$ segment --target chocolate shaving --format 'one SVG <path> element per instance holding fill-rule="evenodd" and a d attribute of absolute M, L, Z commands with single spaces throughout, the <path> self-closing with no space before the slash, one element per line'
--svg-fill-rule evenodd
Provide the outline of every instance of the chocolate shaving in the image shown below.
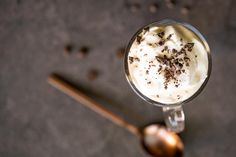
<path fill-rule="evenodd" d="M 168 50 L 168 46 L 165 46 L 163 50 L 161 52 L 167 51 Z"/>
<path fill-rule="evenodd" d="M 189 57 L 184 57 L 184 60 L 187 61 L 185 62 L 190 61 Z"/>
<path fill-rule="evenodd" d="M 131 65 L 134 61 L 134 57 L 129 57 L 129 61 Z"/>
<path fill-rule="evenodd" d="M 178 51 L 176 49 L 172 49 L 172 53 L 177 53 Z"/>
<path fill-rule="evenodd" d="M 171 38 L 173 34 L 169 34 L 167 38 L 165 39 L 170 40 L 170 38 Z"/>
<path fill-rule="evenodd" d="M 192 51 L 194 44 L 195 43 L 189 43 L 185 44 L 184 48 L 186 48 L 190 53 Z"/>
<path fill-rule="evenodd" d="M 141 60 L 137 57 L 134 57 L 134 60 L 139 62 Z"/>
<path fill-rule="evenodd" d="M 176 72 L 177 75 L 180 75 L 181 73 L 180 69 L 179 71 L 178 69 Z"/>
<path fill-rule="evenodd" d="M 177 95 L 177 98 L 180 99 L 180 95 Z"/>
<path fill-rule="evenodd" d="M 159 73 L 162 69 L 162 66 L 160 64 L 159 67 L 158 71 Z"/>
<path fill-rule="evenodd" d="M 138 44 L 140 44 L 142 40 L 142 36 L 141 35 L 137 35 L 136 40 Z"/>
<path fill-rule="evenodd" d="M 150 27 L 147 27 L 143 28 L 144 32 L 145 33 L 149 31 Z"/>
<path fill-rule="evenodd" d="M 131 64 L 135 61 L 139 62 L 141 60 L 137 57 L 129 57 L 129 63 Z"/>
<path fill-rule="evenodd" d="M 163 46 L 165 44 L 165 40 L 161 40 L 157 43 L 161 46 Z"/>
<path fill-rule="evenodd" d="M 163 38 L 165 34 L 164 30 L 163 32 L 159 32 L 157 35 L 161 38 Z"/>

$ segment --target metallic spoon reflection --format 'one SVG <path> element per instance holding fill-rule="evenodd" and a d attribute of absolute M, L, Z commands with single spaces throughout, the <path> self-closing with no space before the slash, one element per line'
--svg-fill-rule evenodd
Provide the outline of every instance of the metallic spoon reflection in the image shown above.
<path fill-rule="evenodd" d="M 150 125 L 144 128 L 143 133 L 143 141 L 142 141 L 144 149 L 150 154 L 155 157 L 179 157 L 183 156 L 183 151 L 184 147 L 182 142 L 178 135 L 176 133 L 169 131 L 164 127 L 154 124 L 152 125 Z"/>

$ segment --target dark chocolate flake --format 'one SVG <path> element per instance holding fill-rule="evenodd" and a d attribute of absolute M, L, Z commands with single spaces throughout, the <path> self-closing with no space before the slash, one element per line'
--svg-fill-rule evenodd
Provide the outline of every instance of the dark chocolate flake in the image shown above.
<path fill-rule="evenodd" d="M 135 57 L 134 60 L 138 62 L 141 60 L 137 57 Z"/>
<path fill-rule="evenodd" d="M 168 46 L 165 46 L 163 50 L 161 51 L 163 52 L 168 50 Z"/>
<path fill-rule="evenodd" d="M 169 39 L 171 38 L 173 34 L 169 34 L 167 38 L 167 40 L 171 40 Z"/>
<path fill-rule="evenodd" d="M 142 30 L 146 31 L 149 31 L 150 27 L 146 27 Z"/>
<path fill-rule="evenodd" d="M 177 53 L 178 51 L 176 49 L 172 49 L 172 53 Z"/>
<path fill-rule="evenodd" d="M 157 43 L 161 46 L 163 46 L 165 44 L 165 40 L 161 40 Z"/>
<path fill-rule="evenodd" d="M 129 62 L 131 65 L 134 61 L 134 57 L 129 57 Z"/>
<path fill-rule="evenodd" d="M 142 36 L 141 35 L 137 35 L 136 40 L 138 44 L 140 44 L 142 40 Z"/>
<path fill-rule="evenodd" d="M 181 73 L 180 69 L 179 71 L 178 69 L 176 72 L 177 75 L 180 75 Z"/>
<path fill-rule="evenodd" d="M 177 95 L 177 98 L 180 99 L 181 98 L 180 95 Z"/>
<path fill-rule="evenodd" d="M 162 69 L 162 66 L 160 64 L 159 67 L 158 71 L 159 73 Z"/>
<path fill-rule="evenodd" d="M 159 32 L 157 35 L 161 38 L 163 38 L 165 34 L 164 30 L 163 32 Z"/>
<path fill-rule="evenodd" d="M 190 52 L 191 52 L 194 46 L 194 43 L 189 43 L 185 44 L 184 48 L 185 48 Z"/>
<path fill-rule="evenodd" d="M 191 60 L 190 59 L 189 57 L 188 57 L 184 57 L 184 59 L 186 62 Z"/>
<path fill-rule="evenodd" d="M 183 64 L 179 63 L 178 63 L 178 66 L 181 70 L 183 66 Z"/>

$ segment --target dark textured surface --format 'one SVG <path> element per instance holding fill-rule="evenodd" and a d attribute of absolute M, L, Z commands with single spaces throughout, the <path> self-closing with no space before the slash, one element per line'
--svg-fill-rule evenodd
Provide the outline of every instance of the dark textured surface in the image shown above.
<path fill-rule="evenodd" d="M 198 28 L 206 37 L 211 48 L 213 63 L 213 71 L 208 84 L 202 93 L 194 100 L 185 106 L 187 120 L 186 129 L 181 135 L 185 145 L 185 157 L 210 157 L 235 156 L 236 152 L 235 145 L 236 127 L 235 123 L 236 101 L 236 78 L 236 47 L 236 19 L 235 15 L 236 5 L 235 1 L 219 0 L 177 1 L 177 6 L 169 10 L 164 2 L 159 0 L 159 7 L 156 13 L 151 13 L 147 10 L 153 1 L 133 1 L 141 4 L 141 9 L 133 13 L 125 6 L 132 1 L 105 0 L 101 1 L 93 0 L 73 0 L 69 1 L 57 0 L 48 1 L 30 0 L 0 0 L 0 157 L 40 157 L 55 156 L 60 157 L 64 156 L 71 157 L 77 156 L 82 157 L 119 157 L 123 156 L 136 157 L 147 156 L 140 148 L 138 139 L 125 130 L 115 125 L 48 85 L 46 81 L 48 75 L 52 72 L 57 72 L 90 91 L 112 101 L 114 103 L 104 103 L 104 106 L 136 125 L 140 126 L 155 121 L 162 121 L 163 117 L 160 108 L 149 105 L 134 94 L 124 78 L 122 60 L 116 57 L 117 49 L 127 44 L 132 35 L 143 25 L 169 17 L 190 23 Z M 73 42 L 77 48 L 84 45 L 90 46 L 91 51 L 85 59 L 80 59 L 74 54 L 67 57 L 63 55 L 64 44 Z M 87 80 L 88 69 L 96 67 L 100 72 L 98 79 L 91 81 Z M 192 7 L 188 15 L 181 14 L 180 10 L 186 3 Z"/>

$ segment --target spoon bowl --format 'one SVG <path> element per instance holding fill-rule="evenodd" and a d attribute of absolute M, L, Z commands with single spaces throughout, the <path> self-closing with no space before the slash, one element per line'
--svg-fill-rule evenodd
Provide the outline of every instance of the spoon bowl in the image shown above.
<path fill-rule="evenodd" d="M 144 128 L 142 134 L 142 143 L 143 147 L 148 153 L 154 157 L 179 157 L 183 156 L 183 144 L 181 140 L 177 134 L 166 129 L 167 128 L 156 124 L 151 124 L 153 125 L 149 125 Z"/>

